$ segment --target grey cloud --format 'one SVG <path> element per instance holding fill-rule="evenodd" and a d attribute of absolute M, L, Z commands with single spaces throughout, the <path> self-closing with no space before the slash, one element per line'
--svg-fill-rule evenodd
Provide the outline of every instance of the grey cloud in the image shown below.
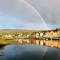
<path fill-rule="evenodd" d="M 25 0 L 29 3 L 33 5 L 32 6 L 36 8 L 38 12 L 39 12 L 46 22 L 48 24 L 53 24 L 51 25 L 56 24 L 60 24 L 60 0 Z"/>
<path fill-rule="evenodd" d="M 41 17 L 39 17 L 39 16 L 33 9 L 23 2 L 22 1 L 22 0 L 0 0 L 0 16 L 5 16 L 13 18 L 19 19 L 19 21 L 21 21 L 26 24 L 37 24 L 40 25 L 38 24 L 45 26 L 42 24 L 44 24 L 41 19 Z M 60 26 L 59 23 L 60 25 L 60 0 L 24 0 L 25 1 L 32 5 L 33 7 L 34 8 L 35 8 L 44 19 L 44 21 L 49 25 L 47 26 L 51 26 L 52 29 L 53 26 L 56 27 Z M 55 26 L 56 23 L 57 26 Z M 36 28 L 37 28 L 37 27 L 36 26 Z"/>
<path fill-rule="evenodd" d="M 37 12 L 34 11 L 34 9 L 31 6 L 29 6 L 23 2 L 22 0 L 0 0 L 0 16 L 9 17 L 7 20 L 3 19 L 2 25 L 4 25 L 7 24 L 8 25 L 9 24 L 10 27 L 12 26 L 9 24 L 9 21 L 11 22 L 9 18 L 11 18 L 13 20 L 13 18 L 15 18 L 20 21 L 19 22 L 22 22 L 23 25 L 20 24 L 20 26 L 16 25 L 14 27 L 17 26 L 21 28 L 21 26 L 23 27 L 25 27 L 25 26 L 23 26 L 23 25 L 29 24 L 30 28 L 35 24 L 37 24 L 37 25 L 42 25 L 42 26 L 40 26 L 40 28 L 43 27 L 47 28 L 46 24 L 44 24 L 44 21 L 42 21 L 42 18 L 37 14 Z M 7 21 L 7 23 L 3 23 L 4 21 Z M 39 28 L 36 27 L 34 26 L 36 29 L 39 29 Z M 13 26 L 14 22 L 11 23 Z M 7 20 L 9 20 L 8 22 Z M 24 0 L 25 1 L 25 0 Z M 0 18 L 1 19 L 1 18 Z M 8 23 L 8 24 L 7 23 Z"/>
<path fill-rule="evenodd" d="M 31 22 L 35 23 L 33 22 L 37 23 L 41 23 L 42 22 L 40 17 L 32 10 L 34 9 L 32 9 L 21 1 L 22 0 L 0 0 L 0 17 L 1 15 L 6 16 L 18 18 L 23 20 L 23 22 L 33 23 Z"/>

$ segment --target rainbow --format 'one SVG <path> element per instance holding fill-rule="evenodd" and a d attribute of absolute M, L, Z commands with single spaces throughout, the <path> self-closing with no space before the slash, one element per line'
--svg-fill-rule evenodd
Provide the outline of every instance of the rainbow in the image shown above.
<path fill-rule="evenodd" d="M 25 0 L 19 0 L 22 2 L 32 9 L 33 11 L 34 12 L 38 15 L 36 16 L 40 16 L 39 17 L 48 30 L 50 30 L 50 29 L 47 24 L 43 18 L 37 10 L 38 9 L 34 9 L 36 8 L 34 7 L 29 3 Z"/>

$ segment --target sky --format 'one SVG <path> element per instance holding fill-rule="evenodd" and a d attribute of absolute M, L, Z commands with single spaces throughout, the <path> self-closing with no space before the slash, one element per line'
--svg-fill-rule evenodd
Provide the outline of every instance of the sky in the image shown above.
<path fill-rule="evenodd" d="M 38 29 L 36 30 L 54 29 L 60 27 L 60 0 L 0 0 L 0 29 L 32 29 L 30 30 L 34 29 L 32 30 Z"/>

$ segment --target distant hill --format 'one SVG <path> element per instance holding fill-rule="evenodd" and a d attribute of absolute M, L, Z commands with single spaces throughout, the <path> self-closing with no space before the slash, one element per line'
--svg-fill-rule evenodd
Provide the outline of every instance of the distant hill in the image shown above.
<path fill-rule="evenodd" d="M 0 33 L 13 33 L 18 32 L 19 33 L 23 33 L 28 32 L 26 33 L 38 32 L 43 31 L 41 32 L 50 31 L 52 30 L 31 30 L 19 29 L 0 29 Z M 60 30 L 60 28 L 55 28 L 57 29 L 52 29 L 53 31 L 56 30 Z"/>
<path fill-rule="evenodd" d="M 16 33 L 14 32 L 19 33 L 26 33 L 24 32 L 31 34 L 29 33 L 35 32 L 40 30 L 30 30 L 18 29 L 0 29 L 0 33 Z"/>

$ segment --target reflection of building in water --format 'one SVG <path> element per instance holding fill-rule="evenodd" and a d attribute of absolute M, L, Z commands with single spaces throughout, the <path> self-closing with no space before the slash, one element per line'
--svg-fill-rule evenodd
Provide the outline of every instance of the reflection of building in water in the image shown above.
<path fill-rule="evenodd" d="M 44 45 L 54 47 L 54 46 L 57 47 L 57 45 L 60 49 L 60 30 L 59 29 L 57 30 L 49 30 L 51 31 L 47 30 L 49 31 L 44 31 L 34 32 L 30 34 L 26 33 L 15 33 L 9 34 L 11 33 L 7 34 L 0 34 L 0 40 L 2 36 L 2 41 L 4 38 L 6 42 L 6 40 L 11 40 L 12 42 L 12 40 L 16 41 L 20 44 L 31 44 Z"/>
<path fill-rule="evenodd" d="M 60 30 L 56 29 L 58 30 L 52 30 L 44 32 L 45 31 L 41 32 L 33 32 L 31 36 L 33 38 L 40 38 L 38 40 L 34 39 L 36 40 L 32 40 L 32 43 L 40 45 L 44 45 L 52 47 L 56 47 L 60 48 Z"/>
<path fill-rule="evenodd" d="M 25 43 L 29 44 L 30 42 L 30 40 L 28 39 L 16 39 L 19 44 L 24 44 Z"/>

